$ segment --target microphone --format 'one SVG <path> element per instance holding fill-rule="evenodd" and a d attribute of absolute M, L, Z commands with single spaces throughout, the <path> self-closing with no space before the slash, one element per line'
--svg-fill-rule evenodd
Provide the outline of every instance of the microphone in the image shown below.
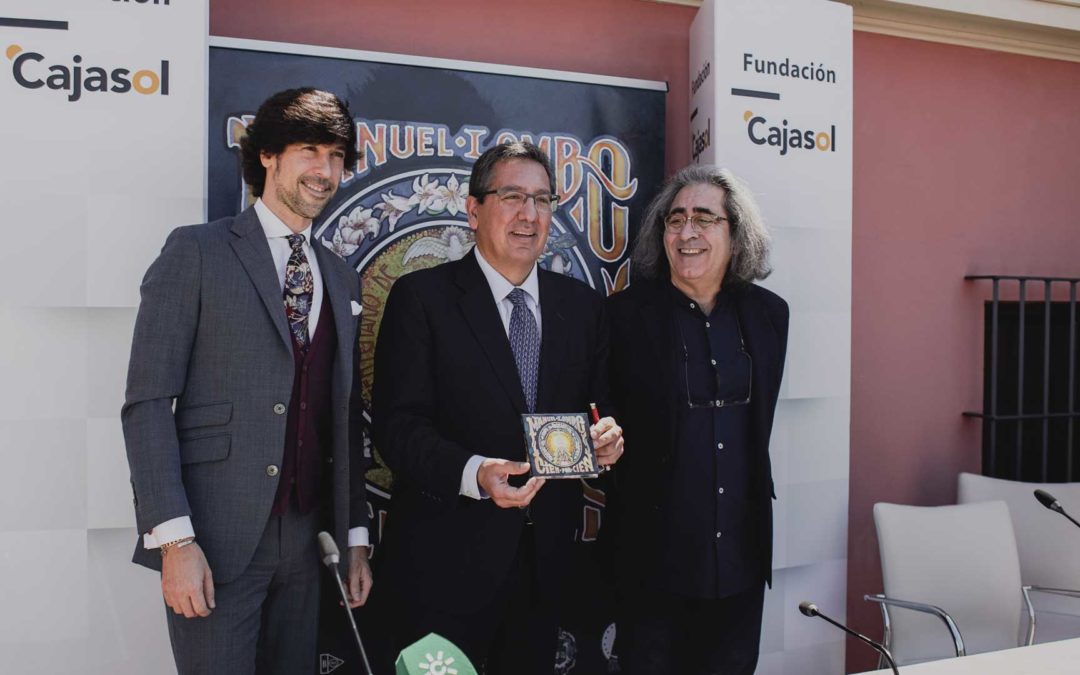
<path fill-rule="evenodd" d="M 328 532 L 320 531 L 317 536 L 323 564 L 329 567 L 338 563 L 340 559 L 339 552 L 336 543 L 332 537 Z"/>
<path fill-rule="evenodd" d="M 352 631 L 356 640 L 367 675 L 372 675 L 372 671 L 350 606 L 348 597 L 337 567 L 340 557 L 339 550 L 332 536 L 327 531 L 320 531 L 317 536 L 318 542 L 323 564 L 331 570 L 336 581 Z"/>
<path fill-rule="evenodd" d="M 1050 510 L 1058 513 L 1064 516 L 1074 524 L 1080 527 L 1080 522 L 1078 522 L 1065 512 L 1059 501 L 1051 494 L 1041 489 L 1035 489 L 1034 494 L 1035 498 L 1045 507 Z"/>
<path fill-rule="evenodd" d="M 799 604 L 799 610 L 803 615 L 811 618 L 818 617 L 833 625 L 870 646 L 880 653 L 884 658 L 895 675 L 899 675 L 897 667 L 893 658 L 889 650 L 882 645 L 840 623 L 821 613 L 815 603 L 804 601 Z"/>
<path fill-rule="evenodd" d="M 1048 509 L 1059 512 L 1062 512 L 1063 510 L 1058 501 L 1049 493 L 1041 489 L 1036 489 L 1033 494 L 1039 502 Z"/>

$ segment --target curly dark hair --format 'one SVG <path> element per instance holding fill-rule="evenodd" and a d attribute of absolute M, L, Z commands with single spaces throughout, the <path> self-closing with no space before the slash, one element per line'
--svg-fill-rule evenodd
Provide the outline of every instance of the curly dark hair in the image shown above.
<path fill-rule="evenodd" d="M 256 198 L 262 196 L 267 172 L 261 163 L 260 154 L 278 155 L 292 143 L 343 144 L 345 149 L 344 165 L 347 169 L 355 164 L 358 156 L 356 127 L 347 103 L 332 93 L 307 87 L 282 91 L 273 95 L 261 104 L 253 121 L 249 124 L 241 141 L 241 151 L 244 180 Z"/>

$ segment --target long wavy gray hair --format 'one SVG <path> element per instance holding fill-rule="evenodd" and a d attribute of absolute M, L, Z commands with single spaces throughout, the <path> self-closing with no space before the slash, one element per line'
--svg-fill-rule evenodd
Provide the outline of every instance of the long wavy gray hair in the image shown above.
<path fill-rule="evenodd" d="M 660 191 L 647 208 L 631 255 L 632 275 L 649 279 L 667 279 L 670 275 L 670 268 L 664 246 L 664 220 L 680 190 L 693 184 L 712 184 L 725 190 L 724 206 L 729 222 L 732 244 L 732 255 L 724 281 L 748 282 L 765 279 L 772 271 L 768 261 L 771 244 L 771 239 L 754 198 L 748 186 L 730 170 L 714 166 L 691 165 L 681 170 L 666 180 Z"/>

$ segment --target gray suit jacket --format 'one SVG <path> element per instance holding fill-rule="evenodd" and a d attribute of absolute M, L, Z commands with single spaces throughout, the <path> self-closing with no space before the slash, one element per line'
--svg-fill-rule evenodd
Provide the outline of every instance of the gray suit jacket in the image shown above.
<path fill-rule="evenodd" d="M 130 360 L 125 403 L 121 413 L 133 488 L 138 532 L 143 533 L 168 520 L 188 515 L 218 584 L 234 580 L 249 563 L 269 517 L 280 473 L 267 468 L 282 463 L 287 414 L 294 376 L 292 349 L 280 287 L 267 241 L 254 209 L 249 208 L 238 216 L 174 230 L 144 277 Z M 344 551 L 349 527 L 367 526 L 368 515 L 364 492 L 363 422 L 358 377 L 355 373 L 358 317 L 352 315 L 350 301 L 361 301 L 358 274 L 324 246 L 314 246 L 338 337 L 331 388 L 333 429 L 328 470 L 332 474 L 333 534 Z M 133 560 L 160 570 L 159 552 L 144 549 L 140 538 Z"/>

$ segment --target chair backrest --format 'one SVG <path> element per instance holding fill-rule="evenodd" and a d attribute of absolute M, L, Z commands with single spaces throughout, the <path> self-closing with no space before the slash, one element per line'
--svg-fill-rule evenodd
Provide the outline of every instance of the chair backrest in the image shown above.
<path fill-rule="evenodd" d="M 1034 489 L 1043 489 L 1055 496 L 1069 514 L 1080 520 L 1080 483 L 1043 484 L 1003 480 L 967 473 L 960 473 L 958 480 L 958 502 L 962 504 L 982 501 L 1003 500 L 1008 506 L 1014 528 L 1021 568 L 1021 579 L 1024 584 L 1076 590 L 1080 590 L 1080 529 L 1059 514 L 1049 511 L 1033 497 Z"/>
<path fill-rule="evenodd" d="M 961 632 L 968 654 L 998 650 L 1017 646 L 1022 599 L 1019 561 L 1009 512 L 1004 502 L 998 501 L 951 506 L 921 507 L 879 503 L 874 506 L 874 516 L 881 554 L 884 589 L 886 597 L 937 605 L 951 615 Z M 941 620 L 931 615 L 894 607 L 890 612 L 892 619 L 892 651 L 899 664 L 956 656 L 950 636 Z"/>

